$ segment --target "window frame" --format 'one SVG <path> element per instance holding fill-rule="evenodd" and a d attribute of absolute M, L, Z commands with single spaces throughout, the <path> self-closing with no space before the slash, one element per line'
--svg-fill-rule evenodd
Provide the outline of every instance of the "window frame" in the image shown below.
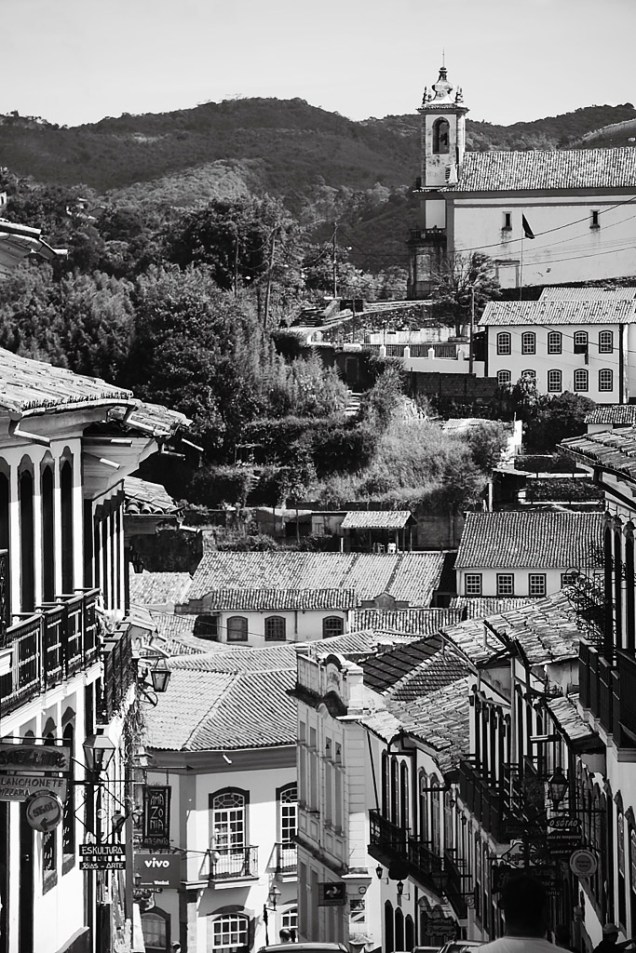
<path fill-rule="evenodd" d="M 561 332 L 552 330 L 548 332 L 547 339 L 547 353 L 551 355 L 556 354 L 562 354 L 563 344 L 563 336 Z"/>
<path fill-rule="evenodd" d="M 228 854 L 244 852 L 249 845 L 248 821 L 249 817 L 249 792 L 236 786 L 232 786 L 216 790 L 208 795 L 208 805 L 210 832 L 210 848 Z M 243 799 L 241 804 L 222 806 L 216 807 L 214 803 L 225 797 L 233 797 Z M 240 815 L 232 816 L 233 811 L 240 811 Z M 219 843 L 219 836 L 223 839 Z"/>
<path fill-rule="evenodd" d="M 245 912 L 224 912 L 209 914 L 209 927 L 207 939 L 208 949 L 213 951 L 228 950 L 226 951 L 247 950 L 250 946 L 250 918 Z M 228 928 L 217 931 L 216 924 L 227 924 Z M 228 942 L 217 943 L 217 933 L 221 933 L 221 939 L 227 939 Z"/>
<path fill-rule="evenodd" d="M 521 371 L 520 378 L 528 378 L 536 382 L 537 378 L 537 374 L 535 369 L 530 368 L 526 368 Z"/>
<path fill-rule="evenodd" d="M 524 331 L 521 336 L 521 355 L 532 355 L 536 354 L 536 332 L 530 331 Z"/>
<path fill-rule="evenodd" d="M 450 123 L 443 115 L 434 121 L 432 131 L 432 151 L 434 155 L 450 155 Z M 445 131 L 446 138 L 442 148 L 442 136 Z"/>
<path fill-rule="evenodd" d="M 592 209 L 591 212 L 591 216 L 590 229 L 600 229 L 600 223 L 599 219 L 600 211 Z"/>
<path fill-rule="evenodd" d="M 600 368 L 598 372 L 598 388 L 599 392 L 607 393 L 613 391 L 614 387 L 613 378 L 614 380 L 614 371 L 610 368 Z"/>
<path fill-rule="evenodd" d="M 547 373 L 547 393 L 560 393 L 563 389 L 563 377 L 562 370 L 557 368 L 550 368 Z M 558 387 L 553 385 L 551 379 L 554 375 L 558 375 Z"/>
<path fill-rule="evenodd" d="M 614 334 L 612 330 L 607 329 L 603 329 L 598 332 L 598 348 L 599 354 L 610 354 L 614 352 Z"/>
<path fill-rule="evenodd" d="M 272 642 L 286 642 L 286 619 L 282 616 L 274 615 L 265 618 L 264 627 L 264 635 L 265 641 Z"/>
<path fill-rule="evenodd" d="M 573 381 L 573 388 L 575 393 L 584 393 L 589 392 L 589 374 L 587 368 L 577 368 L 574 370 Z M 581 382 L 584 381 L 584 387 Z"/>
<path fill-rule="evenodd" d="M 497 383 L 498 387 L 505 387 L 511 385 L 512 381 L 512 374 L 510 370 L 506 369 L 500 369 L 497 373 Z M 507 375 L 506 379 L 502 381 L 502 375 Z"/>
<path fill-rule="evenodd" d="M 512 212 L 502 212 L 503 216 L 503 220 L 502 231 L 512 231 Z"/>
<path fill-rule="evenodd" d="M 248 620 L 246 616 L 235 615 L 234 616 L 228 617 L 226 621 L 226 638 L 227 642 L 244 642 L 248 641 Z M 236 632 L 233 623 L 241 621 L 240 632 L 237 629 Z"/>
<path fill-rule="evenodd" d="M 344 619 L 338 616 L 328 616 L 322 619 L 322 639 L 335 637 L 344 633 Z M 329 628 L 337 628 L 340 630 L 331 632 L 330 633 Z M 338 626 L 333 625 L 337 620 Z"/>
<path fill-rule="evenodd" d="M 464 577 L 464 595 L 467 597 L 481 597 L 483 593 L 483 573 L 466 573 Z M 474 583 L 475 585 L 475 591 L 469 591 Z"/>
<path fill-rule="evenodd" d="M 514 573 L 496 573 L 496 591 L 497 597 L 514 597 L 515 593 L 515 578 Z M 503 588 L 507 588 L 507 584 L 504 585 L 504 580 L 509 580 L 510 583 L 509 587 L 511 591 L 502 591 Z"/>
<path fill-rule="evenodd" d="M 512 354 L 512 338 L 510 332 L 504 332 L 498 332 L 496 338 L 496 353 L 500 356 L 507 356 Z"/>
<path fill-rule="evenodd" d="M 528 573 L 528 595 L 534 597 L 545 597 L 547 593 L 547 575 L 544 573 Z M 533 591 L 534 588 L 537 591 Z M 537 588 L 537 583 L 539 584 Z"/>
<path fill-rule="evenodd" d="M 583 330 L 576 330 L 573 335 L 573 353 L 587 353 L 589 346 L 589 336 L 587 331 Z"/>

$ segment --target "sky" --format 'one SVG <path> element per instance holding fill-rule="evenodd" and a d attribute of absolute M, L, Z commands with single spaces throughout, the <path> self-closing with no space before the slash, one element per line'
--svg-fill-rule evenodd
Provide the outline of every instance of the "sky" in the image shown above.
<path fill-rule="evenodd" d="M 632 53 L 636 23 L 636 0 L 0 0 L 4 36 L 0 56 L 0 114 L 13 111 L 72 126 L 126 113 L 158 113 L 241 97 L 297 98 L 354 120 L 416 112 L 424 88 L 436 81 L 443 52 L 450 82 L 462 86 L 470 118 L 504 124 L 540 118 L 594 104 L 636 103 L 636 70 Z"/>

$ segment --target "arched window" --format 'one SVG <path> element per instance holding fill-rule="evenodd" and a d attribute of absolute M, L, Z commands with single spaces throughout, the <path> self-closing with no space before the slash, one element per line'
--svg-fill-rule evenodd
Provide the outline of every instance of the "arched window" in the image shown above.
<path fill-rule="evenodd" d="M 608 368 L 601 368 L 598 373 L 598 383 L 599 391 L 607 392 L 613 390 L 613 370 Z"/>
<path fill-rule="evenodd" d="M 391 808 L 390 819 L 394 825 L 399 825 L 399 796 L 398 773 L 398 765 L 396 757 L 392 757 L 390 766 L 391 770 L 391 790 L 390 794 L 391 800 Z"/>
<path fill-rule="evenodd" d="M 344 619 L 337 617 L 328 617 L 323 620 L 322 629 L 323 627 L 323 638 L 328 638 L 343 634 L 344 628 Z"/>
<path fill-rule="evenodd" d="M 589 388 L 589 381 L 587 369 L 580 368 L 575 370 L 574 375 L 574 392 L 587 392 Z"/>
<path fill-rule="evenodd" d="M 613 353 L 613 332 L 609 330 L 600 330 L 598 338 L 598 345 L 599 353 Z"/>
<path fill-rule="evenodd" d="M 409 810 L 409 777 L 407 763 L 403 760 L 400 766 L 400 821 L 402 829 L 406 830 L 410 827 Z"/>
<path fill-rule="evenodd" d="M 536 354 L 536 336 L 535 332 L 523 332 L 521 340 L 521 353 L 525 355 Z"/>
<path fill-rule="evenodd" d="M 248 635 L 248 627 L 247 618 L 241 616 L 229 617 L 227 623 L 227 642 L 247 641 Z"/>
<path fill-rule="evenodd" d="M 44 601 L 50 602 L 54 600 L 55 592 L 55 550 L 54 527 L 54 480 L 52 467 L 47 465 L 41 472 L 42 539 L 42 580 Z"/>
<path fill-rule="evenodd" d="M 506 369 L 498 371 L 497 376 L 497 383 L 499 387 L 505 387 L 511 384 L 511 371 Z"/>
<path fill-rule="evenodd" d="M 74 573 L 73 554 L 74 550 L 73 539 L 73 469 L 71 460 L 65 460 L 61 466 L 60 477 L 61 521 L 62 584 L 63 593 L 72 593 L 74 588 Z"/>
<path fill-rule="evenodd" d="M 588 332 L 579 330 L 574 333 L 573 338 L 573 343 L 574 353 L 586 353 L 588 346 Z"/>
<path fill-rule="evenodd" d="M 562 354 L 562 333 L 555 331 L 548 332 L 547 341 L 547 350 L 548 354 Z"/>
<path fill-rule="evenodd" d="M 166 953 L 170 949 L 169 924 L 169 915 L 155 907 L 153 910 L 141 913 L 141 923 L 145 949 L 147 953 Z"/>
<path fill-rule="evenodd" d="M 384 947 L 385 953 L 393 953 L 395 949 L 394 913 L 392 904 L 387 900 L 385 903 L 384 915 L 385 933 L 385 942 Z"/>
<path fill-rule="evenodd" d="M 210 810 L 211 848 L 223 854 L 229 854 L 235 851 L 242 851 L 247 844 L 246 813 L 247 797 L 243 790 L 231 788 L 210 795 Z"/>
<path fill-rule="evenodd" d="M 511 355 L 511 336 L 509 332 L 499 332 L 496 339 L 497 345 L 497 355 Z"/>
<path fill-rule="evenodd" d="M 390 782 L 389 761 L 389 757 L 386 751 L 384 751 L 382 757 L 382 813 L 385 818 L 389 816 L 390 793 Z"/>
<path fill-rule="evenodd" d="M 562 391 L 562 371 L 558 369 L 549 369 L 547 376 L 548 393 L 557 393 Z"/>
<path fill-rule="evenodd" d="M 536 371 L 530 368 L 526 368 L 521 371 L 521 378 L 528 378 L 536 381 Z"/>
<path fill-rule="evenodd" d="M 297 784 L 292 784 L 278 790 L 279 824 L 279 835 L 281 847 L 281 856 L 279 865 L 282 869 L 291 870 L 296 868 L 296 853 L 295 838 L 297 830 Z"/>
<path fill-rule="evenodd" d="M 293 938 L 298 932 L 298 909 L 296 905 L 281 910 L 280 915 L 280 925 L 282 931 L 284 929 L 289 930 Z"/>
<path fill-rule="evenodd" d="M 286 621 L 284 617 L 276 616 L 272 616 L 265 619 L 265 641 L 286 641 Z"/>
<path fill-rule="evenodd" d="M 227 953 L 236 953 L 240 951 L 247 950 L 250 944 L 249 933 L 249 919 L 245 914 L 227 913 L 219 916 L 211 916 L 208 921 L 208 935 L 207 948 L 217 951 L 227 951 Z"/>
<path fill-rule="evenodd" d="M 33 611 L 35 604 L 34 551 L 33 544 L 34 519 L 33 506 L 33 478 L 31 473 L 26 469 L 21 472 L 19 480 L 21 552 L 21 610 L 24 612 Z"/>
<path fill-rule="evenodd" d="M 448 154 L 450 147 L 449 135 L 450 129 L 448 121 L 442 118 L 438 118 L 433 125 L 433 154 Z"/>

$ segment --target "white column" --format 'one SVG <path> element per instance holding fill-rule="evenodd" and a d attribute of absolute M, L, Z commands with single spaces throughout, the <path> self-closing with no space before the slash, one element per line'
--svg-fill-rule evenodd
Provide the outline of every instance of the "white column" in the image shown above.
<path fill-rule="evenodd" d="M 12 612 L 18 612 L 22 610 L 20 587 L 21 547 L 18 467 L 11 464 L 9 482 L 9 548 L 10 570 L 10 586 L 11 608 Z"/>

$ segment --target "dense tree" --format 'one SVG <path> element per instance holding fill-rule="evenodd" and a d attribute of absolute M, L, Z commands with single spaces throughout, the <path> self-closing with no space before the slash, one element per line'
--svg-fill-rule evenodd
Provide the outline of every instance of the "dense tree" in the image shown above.
<path fill-rule="evenodd" d="M 487 303 L 501 295 L 492 260 L 484 254 L 474 252 L 471 254 L 457 253 L 444 260 L 437 271 L 432 274 L 433 288 L 434 315 L 441 322 L 455 327 L 456 334 L 460 335 L 464 327 L 470 323 L 473 307 L 475 320 L 479 319 Z"/>

